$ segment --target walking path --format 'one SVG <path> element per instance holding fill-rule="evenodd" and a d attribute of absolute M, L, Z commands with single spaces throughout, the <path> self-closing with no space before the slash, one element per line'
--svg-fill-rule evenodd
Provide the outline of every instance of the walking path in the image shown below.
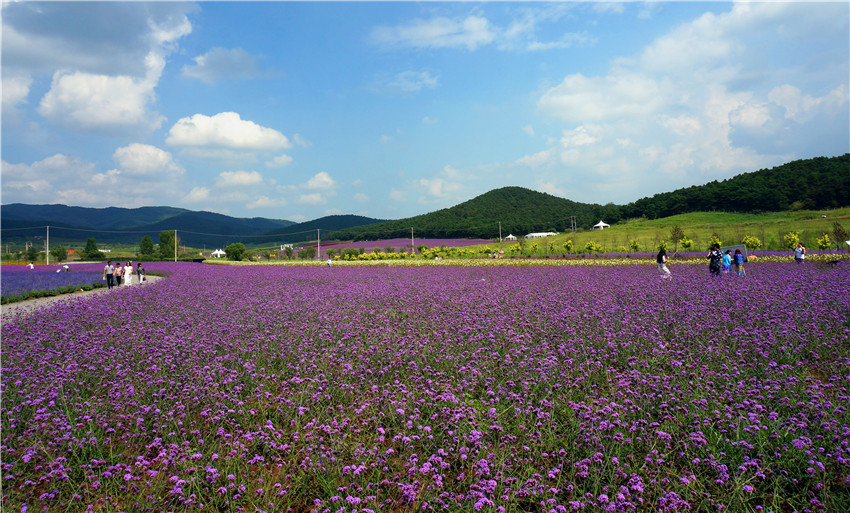
<path fill-rule="evenodd" d="M 77 301 L 96 296 L 109 293 L 111 289 L 103 288 L 99 288 L 88 291 L 80 291 L 68 294 L 30 299 L 12 303 L 0 305 L 0 317 L 4 323 L 14 317 L 21 315 L 25 316 L 43 308 L 50 306 L 61 301 Z M 159 276 L 148 275 L 145 280 L 141 285 L 138 284 L 130 286 L 145 286 L 158 281 L 163 278 Z"/>

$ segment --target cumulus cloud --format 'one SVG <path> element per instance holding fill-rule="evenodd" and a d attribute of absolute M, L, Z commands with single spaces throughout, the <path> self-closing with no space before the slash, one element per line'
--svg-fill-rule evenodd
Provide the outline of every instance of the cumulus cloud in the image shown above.
<path fill-rule="evenodd" d="M 2 80 L 2 109 L 5 116 L 9 115 L 12 109 L 19 104 L 26 102 L 33 79 L 30 75 L 8 76 L 4 73 Z"/>
<path fill-rule="evenodd" d="M 318 173 L 309 179 L 307 183 L 303 187 L 314 190 L 327 190 L 332 189 L 336 186 L 336 182 L 332 179 L 328 173 L 323 171 Z"/>
<path fill-rule="evenodd" d="M 183 197 L 181 201 L 184 203 L 196 203 L 203 202 L 208 200 L 210 196 L 210 190 L 205 187 L 194 187 L 187 195 Z"/>
<path fill-rule="evenodd" d="M 326 203 L 326 199 L 319 193 L 312 193 L 308 194 L 303 194 L 299 196 L 298 202 L 299 204 L 310 205 L 322 205 Z"/>
<path fill-rule="evenodd" d="M 795 64 L 774 65 L 774 53 L 787 54 L 787 45 L 799 45 L 801 27 L 826 23 L 824 10 L 842 19 L 843 28 L 826 32 L 819 44 L 830 41 L 834 34 L 847 34 L 846 5 L 829 5 L 815 11 L 794 3 L 733 4 L 727 13 L 707 13 L 664 34 L 633 55 L 616 58 L 605 74 L 572 73 L 539 95 L 538 112 L 564 124 L 561 137 L 545 148 L 517 159 L 513 165 L 534 169 L 540 190 L 574 192 L 572 176 L 583 175 L 583 197 L 591 201 L 630 201 L 658 190 L 657 171 L 667 174 L 664 190 L 727 177 L 736 172 L 780 164 L 797 150 L 808 156 L 805 142 L 817 136 L 832 143 L 817 145 L 821 152 L 831 145 L 836 154 L 846 150 L 848 133 L 848 81 L 838 73 L 820 75 L 788 73 Z M 839 60 L 819 63 L 819 68 L 846 67 L 847 50 L 835 53 Z M 787 77 L 793 77 L 797 82 L 788 84 Z"/>
<path fill-rule="evenodd" d="M 164 119 L 155 109 L 156 100 L 155 89 L 164 68 L 166 56 L 174 50 L 176 41 L 190 33 L 192 28 L 186 14 L 196 7 L 169 5 L 152 6 L 111 3 L 90 4 L 57 2 L 40 5 L 3 4 L 3 58 L 4 76 L 16 77 L 15 81 L 4 81 L 4 88 L 9 87 L 12 95 L 20 97 L 24 90 L 21 77 L 52 77 L 50 89 L 39 101 L 37 112 L 51 124 L 79 132 L 118 134 L 145 134 L 160 127 Z M 4 106 L 15 99 L 4 94 Z"/>
<path fill-rule="evenodd" d="M 40 101 L 38 112 L 52 124 L 72 128 L 101 133 L 119 131 L 128 133 L 135 130 L 151 131 L 160 127 L 165 118 L 151 109 L 155 99 L 154 89 L 158 81 L 164 66 L 164 60 L 152 53 L 147 60 L 149 67 L 147 76 L 141 79 L 128 76 L 113 76 L 93 74 L 79 71 L 75 72 L 59 71 L 54 74 L 50 90 Z"/>
<path fill-rule="evenodd" d="M 220 187 L 234 187 L 259 185 L 263 183 L 263 177 L 258 171 L 249 171 L 239 170 L 237 171 L 226 171 L 219 174 L 216 184 Z"/>
<path fill-rule="evenodd" d="M 12 164 L 2 161 L 3 202 L 44 203 L 57 203 L 92 206 L 114 206 L 135 207 L 153 203 L 153 197 L 177 200 L 185 195 L 181 186 L 183 171 L 181 167 L 172 161 L 168 153 L 151 146 L 134 144 L 117 150 L 113 156 L 118 164 L 117 168 L 99 173 L 94 163 L 75 156 L 57 154 L 31 164 Z M 104 193 L 120 186 L 119 196 Z"/>
<path fill-rule="evenodd" d="M 257 58 L 241 48 L 228 49 L 217 47 L 204 54 L 194 58 L 195 64 L 184 66 L 182 70 L 183 75 L 200 80 L 211 85 L 221 78 L 234 79 L 248 79 L 256 77 L 260 74 L 257 63 Z"/>
<path fill-rule="evenodd" d="M 166 143 L 172 146 L 207 147 L 221 147 L 240 150 L 267 150 L 271 151 L 291 147 L 291 144 L 286 136 L 276 130 L 261 126 L 251 121 L 241 119 L 240 114 L 233 112 L 225 112 L 210 116 L 198 114 L 178 120 L 170 130 Z"/>
<path fill-rule="evenodd" d="M 134 143 L 127 146 L 116 149 L 113 155 L 113 159 L 125 174 L 131 176 L 150 176 L 164 174 L 172 176 L 185 173 L 182 167 L 175 163 L 170 153 L 151 145 Z"/>
<path fill-rule="evenodd" d="M 265 166 L 269 168 L 278 168 L 287 166 L 293 162 L 293 158 L 290 156 L 285 154 L 281 154 L 266 162 Z"/>

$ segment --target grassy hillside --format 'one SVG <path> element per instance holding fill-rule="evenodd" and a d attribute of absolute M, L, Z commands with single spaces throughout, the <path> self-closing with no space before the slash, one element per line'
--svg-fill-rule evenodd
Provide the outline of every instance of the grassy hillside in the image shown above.
<path fill-rule="evenodd" d="M 619 223 L 602 231 L 591 231 L 583 230 L 576 233 L 564 233 L 536 241 L 542 253 L 544 246 L 551 248 L 550 253 L 563 252 L 562 245 L 567 240 L 573 240 L 573 251 L 583 249 L 586 243 L 595 242 L 601 245 L 604 252 L 622 252 L 631 239 L 638 242 L 640 252 L 654 252 L 661 240 L 669 240 L 673 226 L 679 225 L 687 237 L 694 241 L 692 250 L 700 251 L 707 247 L 709 238 L 715 233 L 724 244 L 738 244 L 744 236 L 755 236 L 763 242 L 762 250 L 784 250 L 783 237 L 788 232 L 798 232 L 804 245 L 811 249 L 817 249 L 815 240 L 826 232 L 832 239 L 833 223 L 839 221 L 846 231 L 850 232 L 850 207 L 820 211 L 797 211 L 757 214 L 714 212 L 696 212 L 651 220 L 637 219 Z M 516 242 L 493 243 L 489 247 L 507 250 Z M 842 249 L 847 249 L 847 245 L 842 243 Z"/>
<path fill-rule="evenodd" d="M 570 217 L 574 215 L 579 226 L 588 228 L 616 207 L 580 203 L 519 187 L 507 187 L 493 190 L 456 206 L 410 218 L 343 230 L 333 233 L 331 237 L 341 240 L 379 240 L 410 236 L 411 227 L 418 238 L 499 238 L 499 222 L 503 235 L 526 233 L 536 231 L 557 231 L 567 229 L 570 225 Z"/>

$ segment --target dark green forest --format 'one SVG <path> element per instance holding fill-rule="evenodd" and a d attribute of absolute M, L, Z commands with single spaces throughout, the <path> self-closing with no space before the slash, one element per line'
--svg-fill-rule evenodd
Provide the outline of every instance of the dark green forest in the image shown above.
<path fill-rule="evenodd" d="M 332 233 L 329 237 L 339 240 L 375 240 L 410 236 L 411 227 L 418 238 L 495 238 L 499 236 L 499 221 L 503 237 L 511 232 L 516 235 L 537 231 L 567 231 L 571 226 L 571 216 L 575 216 L 577 227 L 586 230 L 601 219 L 610 224 L 623 220 L 643 217 L 651 219 L 699 211 L 722 211 L 751 213 L 808 209 L 827 209 L 850 205 L 850 153 L 835 158 L 822 157 L 794 161 L 777 167 L 741 174 L 729 179 L 658 194 L 624 205 L 580 203 L 519 187 L 507 187 L 494 190 L 453 207 L 410 218 L 350 228 Z"/>

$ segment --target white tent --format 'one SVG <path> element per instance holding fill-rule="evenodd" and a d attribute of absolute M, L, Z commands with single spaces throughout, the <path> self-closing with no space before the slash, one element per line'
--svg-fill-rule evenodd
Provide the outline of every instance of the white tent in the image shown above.
<path fill-rule="evenodd" d="M 533 232 L 535 233 L 530 233 L 526 235 L 525 239 L 532 239 L 545 237 L 550 236 L 557 235 L 557 233 L 553 232 Z"/>
<path fill-rule="evenodd" d="M 593 226 L 594 229 L 597 229 L 602 230 L 607 227 L 611 227 L 609 226 L 611 225 L 604 223 L 601 219 L 600 222 Z"/>
<path fill-rule="evenodd" d="M 214 251 L 211 254 L 212 257 L 218 258 L 222 257 L 226 255 L 225 251 L 221 250 L 222 249 L 218 249 Z"/>
<path fill-rule="evenodd" d="M 510 234 L 503 239 L 505 240 L 510 240 L 512 241 L 517 240 L 516 236 L 514 236 L 511 234 Z"/>

